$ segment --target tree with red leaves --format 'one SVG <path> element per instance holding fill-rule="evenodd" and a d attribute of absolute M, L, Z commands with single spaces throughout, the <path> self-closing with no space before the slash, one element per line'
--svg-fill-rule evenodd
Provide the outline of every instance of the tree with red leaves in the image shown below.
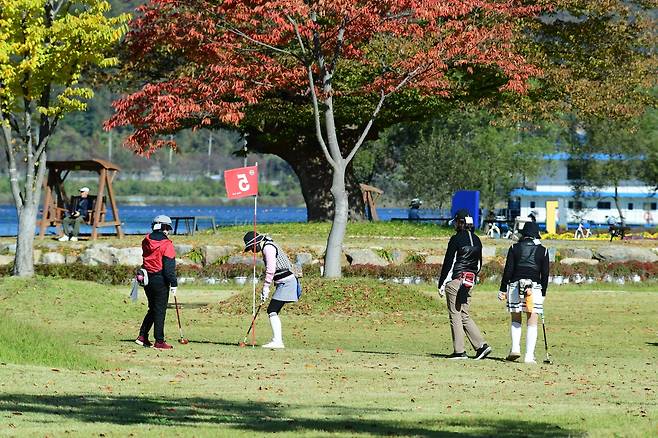
<path fill-rule="evenodd" d="M 115 102 L 116 113 L 108 123 L 108 127 L 131 125 L 135 130 L 126 142 L 128 146 L 145 156 L 169 143 L 160 136 L 185 128 L 225 124 L 238 125 L 251 109 L 274 98 L 306 102 L 317 143 L 325 163 L 332 171 L 331 193 L 334 201 L 334 217 L 325 255 L 325 276 L 340 277 L 340 262 L 349 209 L 345 183 L 346 170 L 387 103 L 402 92 L 418 96 L 449 98 L 459 91 L 464 78 L 486 72 L 486 77 L 496 81 L 500 93 L 523 93 L 526 89 L 528 79 L 539 72 L 516 51 L 514 31 L 521 19 L 539 13 L 539 7 L 520 0 L 332 0 L 223 0 L 150 0 L 133 23 L 127 42 L 133 62 L 159 68 L 165 64 L 170 75 L 145 84 L 138 91 Z M 341 102 L 361 98 L 372 105 L 352 121 L 342 119 L 356 134 L 348 148 L 338 138 L 344 127 L 336 124 Z"/>

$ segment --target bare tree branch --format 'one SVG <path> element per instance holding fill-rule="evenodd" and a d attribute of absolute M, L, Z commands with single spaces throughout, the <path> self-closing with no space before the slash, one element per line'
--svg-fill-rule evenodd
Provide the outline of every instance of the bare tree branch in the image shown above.
<path fill-rule="evenodd" d="M 304 62 L 301 58 L 292 52 L 287 50 L 282 49 L 259 41 L 253 38 L 241 31 L 230 27 L 225 27 L 226 30 L 247 40 L 252 43 L 270 50 L 290 56 L 298 60 Z"/>
<path fill-rule="evenodd" d="M 69 1 L 70 0 L 59 0 L 57 3 L 56 1 L 54 6 L 52 6 L 53 16 L 56 16 L 63 5 Z"/>
<path fill-rule="evenodd" d="M 339 28 L 337 39 L 331 66 L 332 70 L 335 71 L 342 49 L 344 41 L 345 28 L 348 21 L 347 17 L 344 17 L 342 22 Z"/>
<path fill-rule="evenodd" d="M 23 207 L 23 200 L 20 193 L 19 177 L 15 153 L 13 147 L 13 138 L 9 124 L 5 114 L 0 112 L 0 123 L 3 129 L 3 134 L 5 141 L 5 151 L 7 156 L 10 186 L 15 203 L 18 215 Z"/>
<path fill-rule="evenodd" d="M 380 111 L 385 101 L 388 97 L 402 88 L 410 81 L 417 76 L 423 71 L 425 71 L 430 67 L 429 66 L 419 66 L 411 72 L 408 73 L 403 79 L 394 89 L 387 93 L 382 90 L 380 95 L 380 99 L 367 124 L 355 145 L 350 152 L 346 159 L 347 164 L 351 161 L 367 136 L 377 115 Z"/>
<path fill-rule="evenodd" d="M 336 163 L 332 157 L 329 152 L 326 144 L 323 137 L 320 120 L 320 116 L 318 103 L 317 96 L 315 90 L 314 78 L 311 64 L 307 68 L 311 96 L 313 107 L 314 116 L 316 128 L 316 135 L 320 144 L 322 150 L 327 160 L 332 166 L 332 167 L 336 167 Z"/>
<path fill-rule="evenodd" d="M 286 15 L 288 19 L 294 27 L 296 36 L 302 52 L 302 54 L 306 55 L 306 49 L 302 38 L 299 29 L 297 22 L 291 17 L 288 15 Z"/>

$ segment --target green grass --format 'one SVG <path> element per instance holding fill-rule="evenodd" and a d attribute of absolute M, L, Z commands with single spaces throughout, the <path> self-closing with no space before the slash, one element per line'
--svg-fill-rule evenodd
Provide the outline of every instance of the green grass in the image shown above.
<path fill-rule="evenodd" d="M 84 353 L 74 346 L 71 339 L 61 339 L 57 333 L 53 333 L 42 327 L 14 320 L 11 316 L 4 314 L 0 322 L 0 333 L 4 334 L 0 338 L 0 349 L 2 361 L 18 364 L 30 364 L 51 367 L 60 367 L 76 369 L 98 369 L 102 366 L 94 357 Z"/>
<path fill-rule="evenodd" d="M 163 353 L 132 344 L 145 309 L 142 295 L 136 305 L 127 300 L 128 288 L 111 288 L 86 282 L 37 278 L 29 281 L 10 278 L 0 280 L 1 316 L 44 331 L 62 351 L 79 351 L 69 366 L 52 364 L 46 356 L 31 366 L 7 357 L 5 343 L 0 343 L 0 436 L 19 436 L 253 436 L 271 432 L 299 436 L 515 436 L 654 436 L 658 430 L 657 378 L 658 332 L 655 324 L 658 305 L 655 285 L 635 286 L 600 285 L 600 289 L 570 286 L 550 289 L 546 303 L 548 339 L 554 364 L 530 366 L 502 361 L 508 347 L 508 316 L 495 297 L 495 284 L 484 284 L 474 289 L 473 315 L 494 350 L 490 360 L 452 362 L 442 357 L 452 351 L 446 309 L 431 285 L 403 286 L 363 279 L 306 280 L 303 302 L 285 307 L 282 314 L 287 349 L 275 352 L 236 345 L 243 337 L 250 319 L 250 287 L 181 285 L 178 293 L 184 330 L 191 343 Z M 257 342 L 267 341 L 270 331 L 264 313 L 256 323 Z M 170 342 L 179 335 L 174 310 L 169 309 L 166 330 Z M 536 354 L 540 360 L 544 354 L 541 333 Z M 99 361 L 100 368 L 84 360 Z"/>

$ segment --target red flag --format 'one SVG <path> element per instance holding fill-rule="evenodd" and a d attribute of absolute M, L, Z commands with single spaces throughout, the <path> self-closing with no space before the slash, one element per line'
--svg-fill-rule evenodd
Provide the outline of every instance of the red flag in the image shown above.
<path fill-rule="evenodd" d="M 227 170 L 224 172 L 224 176 L 227 195 L 228 199 L 236 199 L 248 196 L 258 196 L 258 166 L 248 166 L 250 167 L 245 167 Z"/>

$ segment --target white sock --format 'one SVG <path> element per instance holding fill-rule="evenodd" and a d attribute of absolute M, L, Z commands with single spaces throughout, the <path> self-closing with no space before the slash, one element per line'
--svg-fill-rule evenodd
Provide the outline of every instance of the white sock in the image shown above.
<path fill-rule="evenodd" d="M 521 349 L 520 350 L 520 345 L 522 332 L 521 323 L 519 322 L 512 321 L 511 326 L 510 333 L 511 331 L 512 347 L 510 351 L 520 353 Z"/>
<path fill-rule="evenodd" d="M 526 342 L 526 346 L 525 361 L 531 361 L 535 359 L 534 353 L 537 337 L 537 325 L 528 325 L 527 327 Z"/>
<path fill-rule="evenodd" d="M 269 318 L 273 334 L 272 341 L 279 343 L 283 343 L 282 338 L 282 327 L 280 319 L 277 313 L 269 313 Z"/>

